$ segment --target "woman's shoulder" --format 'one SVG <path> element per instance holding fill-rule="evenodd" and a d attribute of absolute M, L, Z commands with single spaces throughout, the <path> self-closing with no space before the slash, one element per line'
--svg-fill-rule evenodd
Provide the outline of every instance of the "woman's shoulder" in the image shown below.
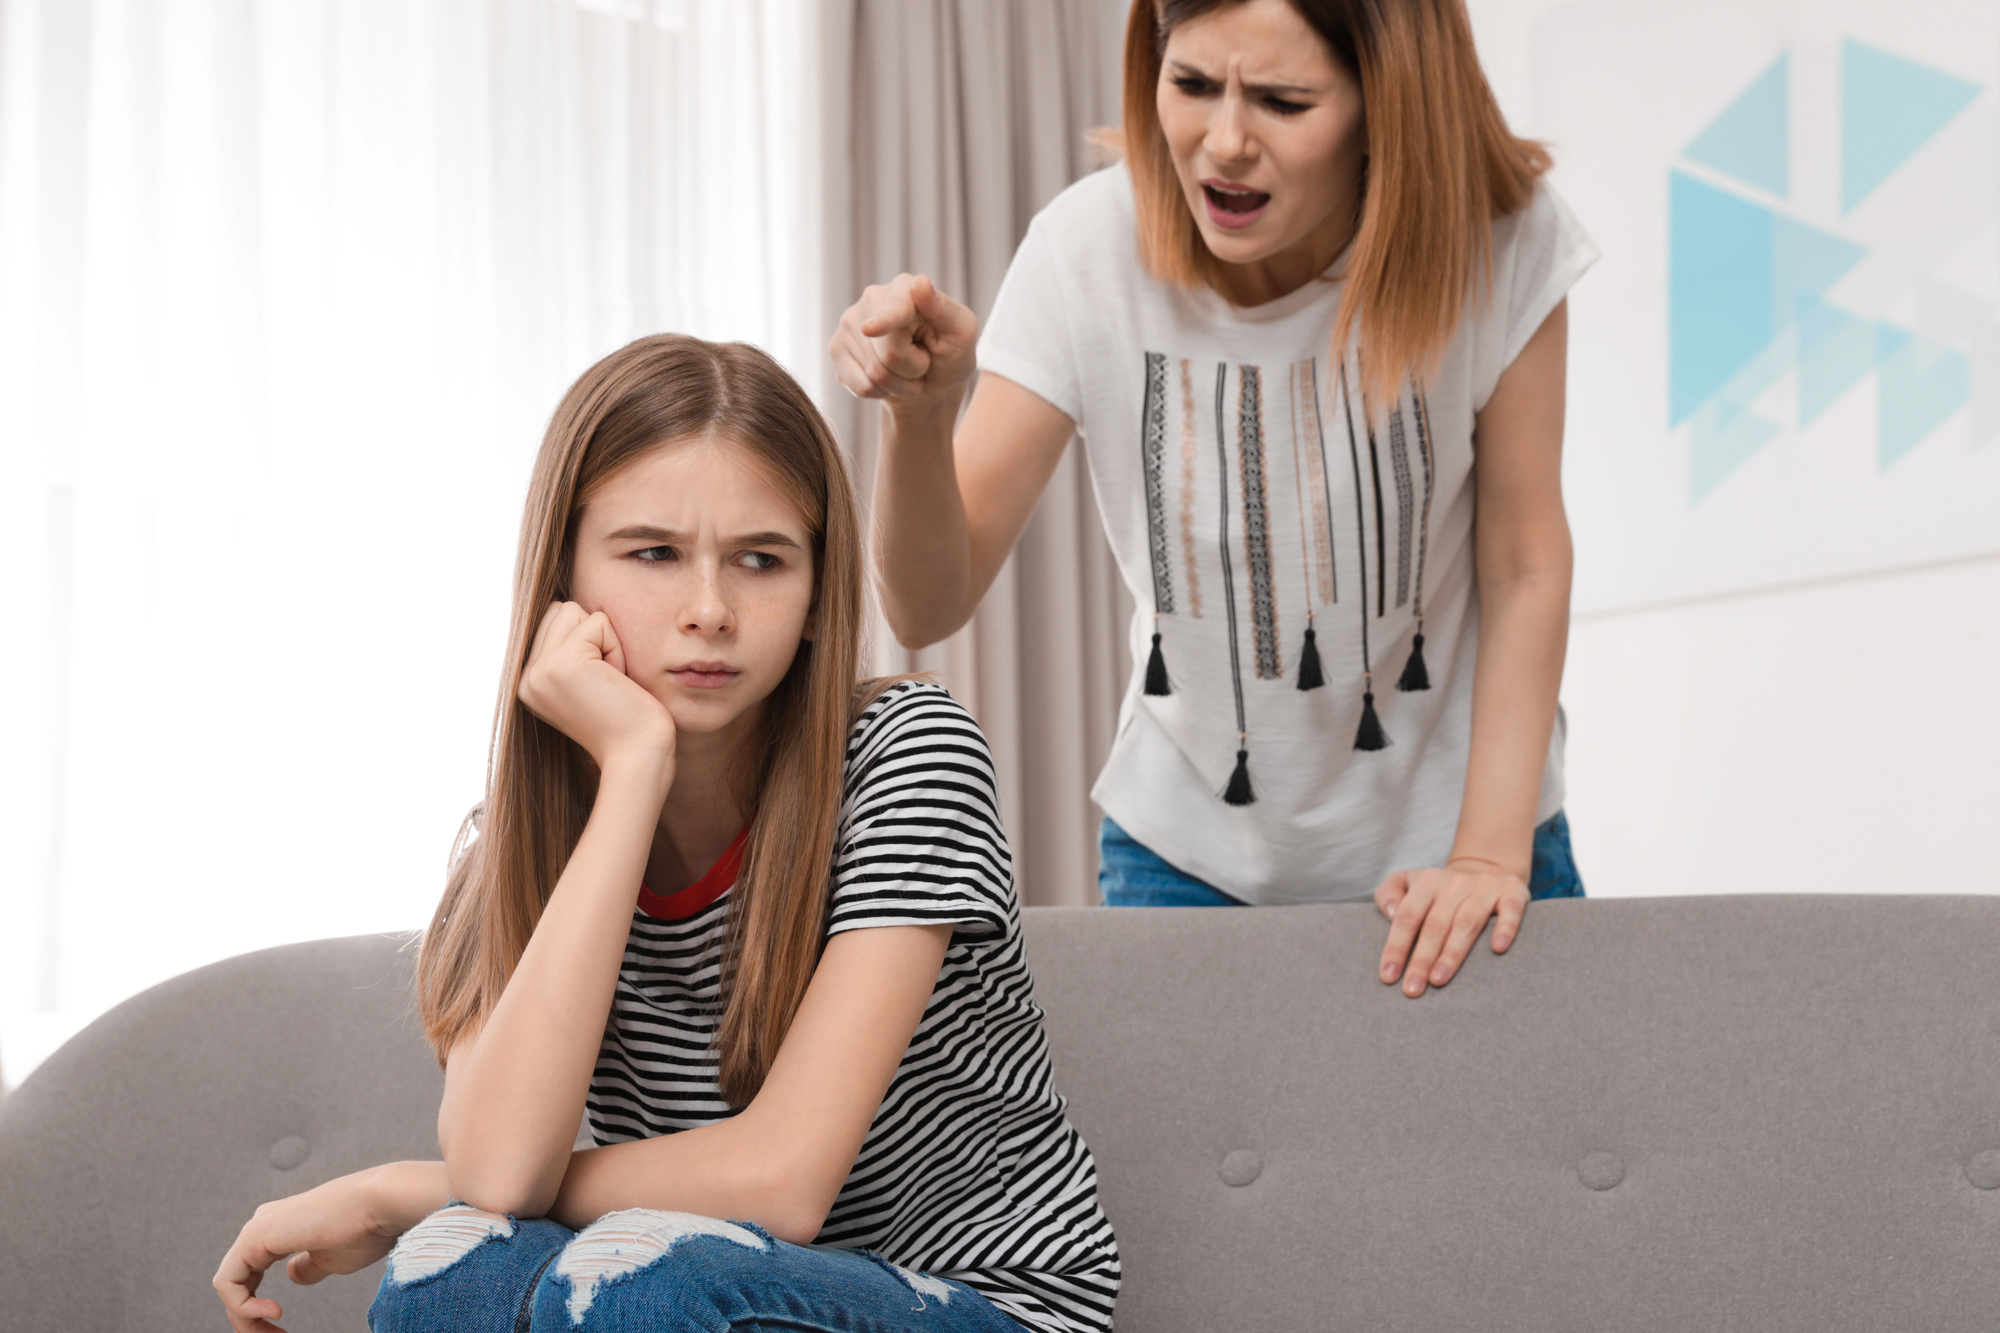
<path fill-rule="evenodd" d="M 1065 188 L 1036 214 L 1029 229 L 1041 233 L 1063 255 L 1107 256 L 1122 249 L 1136 255 L 1136 215 L 1130 174 L 1122 161 L 1087 174 Z"/>
<path fill-rule="evenodd" d="M 1519 254 L 1559 256 L 1565 258 L 1586 252 L 1595 258 L 1596 248 L 1582 222 L 1545 173 L 1537 180 L 1531 197 L 1524 207 L 1495 220 L 1492 229 L 1495 257 L 1504 262 Z"/>

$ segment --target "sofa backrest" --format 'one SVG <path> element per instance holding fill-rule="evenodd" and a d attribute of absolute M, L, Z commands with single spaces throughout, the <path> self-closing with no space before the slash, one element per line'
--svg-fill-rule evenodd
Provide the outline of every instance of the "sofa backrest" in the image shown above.
<path fill-rule="evenodd" d="M 1126 1264 L 1119 1333 L 1284 1329 L 1879 1329 L 1992 1330 L 2000 1291 L 2000 899 L 1782 897 L 1540 903 L 1510 957 L 1478 951 L 1458 982 L 1415 1002 L 1373 980 L 1383 929 L 1368 906 L 1251 910 L 1028 910 L 1028 947 L 1064 1093 L 1093 1153 Z M 0 1104 L 0 1328 L 166 1333 L 222 1326 L 207 1278 L 255 1204 L 379 1160 L 434 1155 L 439 1077 L 409 1013 L 409 955 L 395 939 L 356 936 L 250 954 L 167 982 L 105 1015 Z M 272 1275 L 291 1333 L 360 1328 L 374 1273 L 298 1289 Z"/>

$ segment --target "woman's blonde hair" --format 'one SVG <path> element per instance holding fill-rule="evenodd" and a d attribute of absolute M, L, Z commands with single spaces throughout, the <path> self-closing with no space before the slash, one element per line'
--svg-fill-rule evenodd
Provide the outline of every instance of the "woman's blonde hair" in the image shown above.
<path fill-rule="evenodd" d="M 1491 279 L 1491 221 L 1525 207 L 1550 160 L 1543 146 L 1510 133 L 1479 64 L 1464 0 L 1287 0 L 1361 84 L 1369 148 L 1362 202 L 1333 340 L 1336 359 L 1356 336 L 1366 355 L 1362 368 L 1366 396 L 1377 405 L 1392 400 L 1405 379 L 1423 380 L 1433 371 L 1460 324 L 1475 283 Z M 1134 182 L 1141 257 L 1153 275 L 1183 285 L 1214 284 L 1216 260 L 1203 241 L 1178 179 L 1158 116 L 1156 97 L 1167 37 L 1176 26 L 1240 0 L 1133 0 L 1124 51 L 1122 147 Z"/>
<path fill-rule="evenodd" d="M 734 1104 L 745 1104 L 759 1089 L 818 963 L 842 792 L 844 751 L 852 713 L 880 689 L 856 687 L 862 620 L 862 550 L 851 483 L 830 430 L 806 394 L 776 362 L 755 347 L 660 334 L 637 340 L 590 367 L 563 397 L 545 434 L 525 505 L 515 572 L 511 625 L 497 704 L 485 802 L 475 815 L 479 836 L 453 863 L 444 895 L 418 953 L 417 988 L 426 1034 L 440 1059 L 492 1013 L 580 836 L 594 800 L 597 774 L 585 751 L 518 701 L 519 684 L 536 628 L 550 603 L 566 599 L 578 522 L 583 509 L 620 469 L 656 449 L 708 436 L 748 452 L 803 517 L 813 538 L 815 630 L 765 704 L 761 742 L 744 777 L 755 810 L 731 905 L 722 971 L 724 999 L 718 1037 L 721 1088 Z"/>

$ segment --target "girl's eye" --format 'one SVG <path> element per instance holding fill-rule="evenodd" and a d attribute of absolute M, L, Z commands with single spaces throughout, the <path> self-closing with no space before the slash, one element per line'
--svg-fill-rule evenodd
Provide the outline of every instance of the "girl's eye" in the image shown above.
<path fill-rule="evenodd" d="M 749 567 L 755 570 L 766 570 L 776 568 L 781 563 L 778 557 L 769 553 L 752 551 L 745 553 L 742 559 Z"/>
<path fill-rule="evenodd" d="M 1185 95 L 1197 97 L 1205 95 L 1213 89 L 1209 80 L 1195 76 L 1182 75 L 1172 78 L 1173 85 Z"/>
<path fill-rule="evenodd" d="M 1266 106 L 1274 112 L 1282 116 L 1292 116 L 1309 109 L 1306 105 L 1275 97 L 1266 98 Z"/>
<path fill-rule="evenodd" d="M 650 563 L 671 561 L 677 559 L 678 553 L 675 548 L 668 546 L 657 546 L 640 550 L 634 553 L 635 557 L 642 561 Z"/>

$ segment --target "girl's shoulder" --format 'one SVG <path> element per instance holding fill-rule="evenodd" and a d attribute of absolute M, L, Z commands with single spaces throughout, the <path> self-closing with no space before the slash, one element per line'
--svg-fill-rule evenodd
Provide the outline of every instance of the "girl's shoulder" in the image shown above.
<path fill-rule="evenodd" d="M 990 770 L 990 752 L 982 732 L 969 711 L 939 684 L 921 677 L 908 677 L 883 686 L 871 681 L 860 688 L 865 699 L 871 688 L 877 691 L 857 714 L 849 732 L 845 766 L 850 790 L 882 757 L 894 755 L 905 759 L 926 751 L 938 750 L 973 755 Z"/>

